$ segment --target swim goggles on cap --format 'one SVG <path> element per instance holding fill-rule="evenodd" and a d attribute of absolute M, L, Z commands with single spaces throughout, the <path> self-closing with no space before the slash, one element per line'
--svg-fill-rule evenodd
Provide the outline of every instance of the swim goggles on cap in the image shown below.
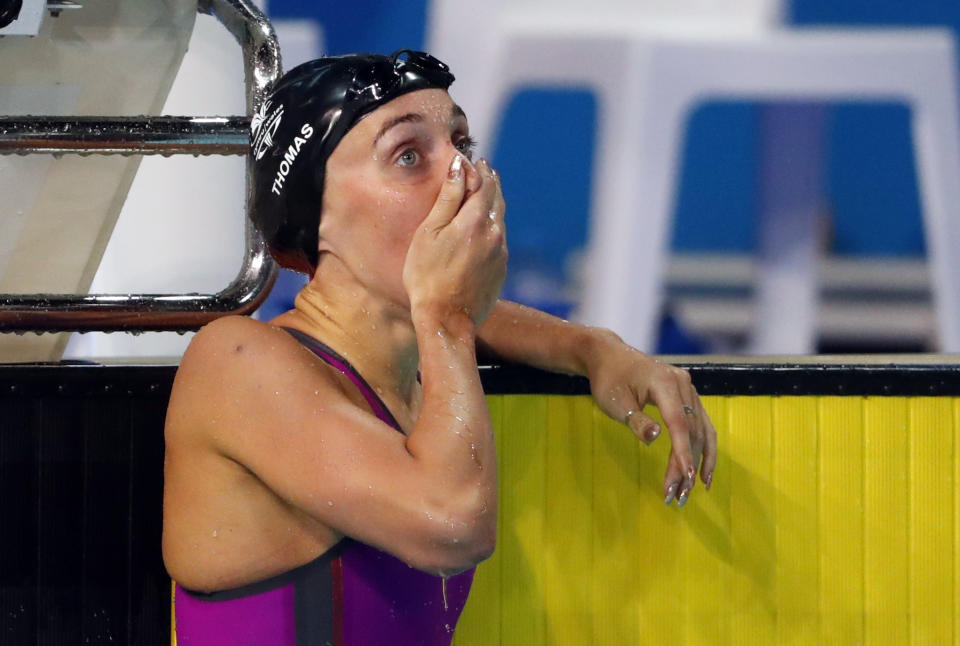
<path fill-rule="evenodd" d="M 402 49 L 395 52 L 385 60 L 375 62 L 357 70 L 353 84 L 348 90 L 347 100 L 381 101 L 384 96 L 390 96 L 402 85 L 418 77 L 424 78 L 431 83 L 446 87 L 455 80 L 447 65 L 428 53 L 406 49 Z"/>

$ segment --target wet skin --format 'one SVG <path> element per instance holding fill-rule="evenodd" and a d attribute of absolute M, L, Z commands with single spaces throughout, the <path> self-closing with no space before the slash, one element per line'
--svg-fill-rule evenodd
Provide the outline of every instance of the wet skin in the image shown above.
<path fill-rule="evenodd" d="M 196 336 L 181 363 L 167 415 L 163 557 L 174 580 L 197 590 L 219 590 L 262 579 L 311 560 L 348 534 L 430 572 L 448 574 L 470 567 L 492 553 L 496 524 L 496 462 L 492 433 L 476 365 L 477 343 L 505 359 L 588 377 L 600 408 L 625 424 L 644 442 L 655 440 L 660 428 L 641 411 L 646 403 L 658 404 L 673 443 L 664 481 L 664 496 L 686 502 L 698 471 L 709 487 L 716 459 L 716 434 L 686 373 L 631 349 L 610 331 L 573 324 L 497 298 L 506 267 L 503 199 L 498 178 L 486 162 L 470 163 L 467 121 L 444 90 L 424 90 L 404 95 L 370 113 L 345 136 L 328 161 L 320 230 L 320 259 L 315 276 L 297 298 L 295 309 L 268 323 L 230 316 L 210 324 Z M 351 362 L 383 399 L 405 432 L 401 435 L 375 418 L 353 385 L 278 328 L 282 324 L 323 340 Z"/>
<path fill-rule="evenodd" d="M 470 567 L 492 553 L 496 523 L 496 463 L 490 422 L 478 376 L 475 355 L 476 329 L 493 306 L 505 274 L 506 253 L 500 185 L 486 162 L 475 167 L 463 158 L 466 123 L 445 92 L 428 90 L 402 96 L 368 115 L 345 136 L 328 162 L 318 268 L 311 283 L 298 296 L 295 309 L 266 324 L 239 317 L 220 319 L 197 334 L 180 365 L 168 413 L 164 543 L 165 561 L 172 576 L 183 585 L 202 590 L 222 589 L 265 578 L 313 559 L 346 535 L 387 551 L 418 568 L 447 575 Z M 404 430 L 401 435 L 374 417 L 353 385 L 277 327 L 294 327 L 332 346 L 352 364 L 383 399 Z"/>

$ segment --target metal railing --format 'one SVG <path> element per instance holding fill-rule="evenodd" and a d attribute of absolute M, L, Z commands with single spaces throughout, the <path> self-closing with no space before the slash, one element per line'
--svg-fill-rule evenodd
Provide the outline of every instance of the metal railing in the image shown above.
<path fill-rule="evenodd" d="M 218 317 L 228 314 L 246 314 L 255 310 L 264 299 L 276 275 L 276 267 L 257 231 L 245 216 L 246 230 L 243 264 L 236 278 L 217 294 L 0 294 L 0 332 L 121 331 L 193 330 Z M 244 155 L 249 145 L 249 117 L 183 117 L 159 116 L 155 117 L 0 117 L 0 154 L 97 154 L 152 155 L 190 154 Z M 266 17 L 247 0 L 199 0 L 198 12 L 215 16 L 234 36 L 243 50 L 247 115 L 253 114 L 263 100 L 268 88 L 281 74 L 281 58 L 274 29 Z M 246 212 L 252 208 L 252 164 L 248 159 L 246 169 Z"/>

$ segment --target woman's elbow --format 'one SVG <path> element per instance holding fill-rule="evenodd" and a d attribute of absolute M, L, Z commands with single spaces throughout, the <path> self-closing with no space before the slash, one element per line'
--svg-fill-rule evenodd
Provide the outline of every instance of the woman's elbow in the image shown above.
<path fill-rule="evenodd" d="M 450 576 L 474 567 L 492 555 L 496 546 L 497 515 L 495 507 L 491 510 L 490 505 L 481 504 L 454 511 L 449 509 L 444 513 L 434 515 L 427 532 L 429 539 L 421 569 L 440 576 Z"/>
<path fill-rule="evenodd" d="M 495 550 L 496 542 L 496 515 L 491 519 L 486 519 L 482 522 L 478 522 L 475 530 L 470 532 L 465 539 L 467 547 L 463 554 L 462 571 L 470 568 L 491 557 Z"/>
<path fill-rule="evenodd" d="M 455 575 L 474 567 L 491 556 L 495 547 L 495 531 L 493 532 L 486 532 L 481 536 L 472 537 L 435 548 L 425 558 L 419 569 L 438 576 L 447 577 Z"/>

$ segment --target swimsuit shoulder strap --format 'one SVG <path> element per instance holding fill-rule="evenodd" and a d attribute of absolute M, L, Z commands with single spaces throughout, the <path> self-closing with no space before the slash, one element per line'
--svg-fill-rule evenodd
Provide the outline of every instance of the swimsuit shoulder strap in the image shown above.
<path fill-rule="evenodd" d="M 358 389 L 377 417 L 395 429 L 401 431 L 400 425 L 378 395 L 348 361 L 327 345 L 312 337 L 298 330 L 286 327 L 281 327 L 299 342 L 308 348 L 324 361 L 344 374 Z"/>

